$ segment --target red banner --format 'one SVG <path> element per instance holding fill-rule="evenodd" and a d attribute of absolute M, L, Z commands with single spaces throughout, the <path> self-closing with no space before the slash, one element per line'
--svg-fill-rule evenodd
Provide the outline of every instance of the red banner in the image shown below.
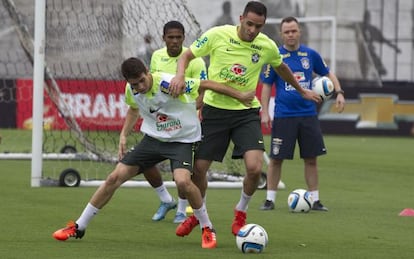
<path fill-rule="evenodd" d="M 49 97 L 46 90 L 44 94 L 44 129 L 68 129 L 61 113 L 66 110 L 70 111 L 82 130 L 112 130 L 121 131 L 128 107 L 124 102 L 125 81 L 69 80 L 57 80 L 61 93 L 59 100 L 59 105 L 55 105 Z M 32 129 L 32 118 L 33 84 L 32 80 L 16 80 L 17 112 L 17 128 Z M 59 112 L 57 106 L 69 108 Z"/>

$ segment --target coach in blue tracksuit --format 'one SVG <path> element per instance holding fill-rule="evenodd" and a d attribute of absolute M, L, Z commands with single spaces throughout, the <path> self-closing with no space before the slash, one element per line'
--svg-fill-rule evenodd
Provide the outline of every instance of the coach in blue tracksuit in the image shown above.
<path fill-rule="evenodd" d="M 327 154 L 317 115 L 317 107 L 315 102 L 304 99 L 293 87 L 281 79 L 270 66 L 265 66 L 260 77 L 263 85 L 261 97 L 262 109 L 262 122 L 269 128 L 271 120 L 268 111 L 272 85 L 275 84 L 276 90 L 274 116 L 272 123 L 270 157 L 267 174 L 267 195 L 266 200 L 260 210 L 273 210 L 276 197 L 277 187 L 281 177 L 282 164 L 284 159 L 293 159 L 295 146 L 297 140 L 300 150 L 300 155 L 304 162 L 304 170 L 307 187 L 311 194 L 314 202 L 312 209 L 322 211 L 328 210 L 319 200 L 317 156 Z M 312 77 L 313 73 L 330 78 L 334 84 L 336 96 L 336 108 L 342 113 L 345 104 L 344 93 L 337 78 L 329 69 L 318 52 L 312 49 L 300 44 L 300 25 L 295 17 L 287 17 L 282 20 L 280 28 L 283 45 L 279 49 L 284 61 L 291 69 L 300 85 L 304 88 L 311 89 Z"/>

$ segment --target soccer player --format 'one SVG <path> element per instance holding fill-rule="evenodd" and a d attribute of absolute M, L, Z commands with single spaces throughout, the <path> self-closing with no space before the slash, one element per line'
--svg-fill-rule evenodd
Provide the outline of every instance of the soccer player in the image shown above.
<path fill-rule="evenodd" d="M 153 52 L 150 65 L 150 72 L 163 72 L 172 74 L 176 73 L 178 59 L 187 48 L 182 45 L 185 39 L 185 30 L 183 24 L 177 21 L 168 21 L 163 28 L 163 40 L 166 46 Z M 176 214 L 173 221 L 175 223 L 182 223 L 186 218 L 186 208 L 188 203 L 183 194 L 178 193 L 178 207 L 177 203 L 168 191 L 162 180 L 159 170 L 156 168 L 148 170 L 144 174 L 147 180 L 156 191 L 161 201 L 160 205 L 156 213 L 153 215 L 152 220 L 157 221 L 164 219 L 168 211 L 177 207 Z M 189 67 L 186 71 L 185 76 L 189 78 L 199 78 L 203 80 L 207 79 L 207 71 L 205 63 L 201 57 L 190 61 Z M 199 100 L 202 97 L 198 97 Z"/>
<path fill-rule="evenodd" d="M 141 130 L 145 135 L 141 142 L 127 152 L 102 184 L 93 195 L 80 216 L 76 222 L 69 222 L 67 226 L 54 232 L 53 237 L 58 240 L 64 241 L 71 237 L 80 238 L 84 236 L 86 228 L 90 221 L 109 201 L 117 189 L 126 181 L 132 178 L 145 169 L 150 168 L 162 161 L 169 159 L 176 185 L 179 192 L 185 195 L 194 211 L 194 215 L 202 225 L 202 248 L 216 248 L 216 235 L 204 205 L 200 191 L 191 179 L 193 160 L 193 144 L 201 139 L 201 127 L 196 108 L 196 98 L 198 94 L 198 90 L 207 88 L 222 92 L 238 98 L 244 103 L 249 103 L 253 98 L 254 94 L 245 94 L 210 80 L 189 79 L 185 80 L 186 87 L 185 92 L 175 97 L 170 94 L 170 80 L 174 75 L 163 73 L 150 73 L 142 61 L 136 58 L 129 58 L 123 62 L 121 68 L 122 74 L 127 82 L 125 90 L 125 100 L 129 107 L 122 130 L 123 136 L 127 136 L 131 132 L 140 114 L 143 119 Z"/>
<path fill-rule="evenodd" d="M 179 59 L 177 67 L 177 73 L 171 82 L 171 89 L 174 95 L 181 93 L 185 88 L 184 77 L 189 61 L 196 57 L 210 55 L 209 78 L 232 88 L 242 91 L 250 91 L 256 89 L 262 66 L 269 63 L 281 77 L 292 85 L 299 92 L 302 97 L 320 103 L 320 97 L 309 89 L 303 89 L 296 81 L 288 66 L 283 63 L 275 42 L 260 32 L 265 24 L 267 9 L 263 4 L 257 1 L 249 1 L 245 7 L 238 26 L 228 25 L 213 27 L 201 35 Z M 236 159 L 244 159 L 247 174 L 244 178 L 240 199 L 234 208 L 234 218 L 231 231 L 235 236 L 241 227 L 246 223 L 246 215 L 248 204 L 258 185 L 262 170 L 264 146 L 259 112 L 260 108 L 260 103 L 256 97 L 248 107 L 236 99 L 212 90 L 205 90 L 204 101 L 202 112 L 202 126 L 203 138 L 195 153 L 195 162 L 193 180 L 200 189 L 201 193 L 205 198 L 207 183 L 207 171 L 213 161 L 222 161 L 231 140 L 235 143 L 232 157 Z M 198 223 L 195 217 L 191 216 L 177 227 L 176 232 L 178 236 L 187 236 Z"/>
<path fill-rule="evenodd" d="M 296 142 L 298 142 L 301 157 L 304 161 L 304 171 L 306 183 L 314 201 L 312 209 L 322 211 L 329 210 L 319 201 L 317 156 L 327 154 L 317 116 L 317 107 L 314 102 L 303 99 L 300 93 L 282 78 L 276 74 L 271 65 L 266 65 L 261 75 L 263 85 L 261 97 L 262 109 L 262 121 L 266 127 L 270 127 L 271 121 L 268 111 L 272 85 L 276 85 L 275 107 L 271 133 L 270 160 L 267 173 L 267 193 L 266 200 L 260 210 L 272 210 L 276 199 L 277 187 L 281 177 L 282 164 L 284 159 L 293 159 Z M 284 61 L 290 68 L 303 89 L 311 89 L 313 73 L 330 78 L 333 82 L 336 94 L 336 108 L 342 113 L 345 104 L 344 93 L 336 76 L 329 69 L 319 54 L 314 50 L 300 43 L 300 28 L 297 19 L 293 17 L 287 17 L 282 20 L 280 28 L 283 45 L 279 49 Z"/>

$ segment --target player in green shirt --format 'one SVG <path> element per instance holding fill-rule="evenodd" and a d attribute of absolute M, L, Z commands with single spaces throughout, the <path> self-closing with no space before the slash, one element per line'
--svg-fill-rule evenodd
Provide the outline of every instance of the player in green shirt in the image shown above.
<path fill-rule="evenodd" d="M 317 102 L 321 101 L 319 96 L 308 89 L 301 88 L 288 66 L 282 62 L 282 58 L 274 41 L 261 33 L 266 19 L 267 9 L 260 1 L 249 1 L 245 7 L 238 26 L 228 25 L 213 27 L 200 36 L 181 57 L 178 62 L 176 77 L 171 80 L 171 90 L 176 96 L 184 90 L 184 73 L 192 58 L 210 55 L 209 79 L 216 81 L 241 91 L 255 90 L 263 64 L 270 64 L 279 75 L 299 92 L 303 98 Z M 234 208 L 234 218 L 232 226 L 232 232 L 235 236 L 246 221 L 248 204 L 258 185 L 262 171 L 264 146 L 261 128 L 260 111 L 260 101 L 256 98 L 252 101 L 251 106 L 246 106 L 233 98 L 207 89 L 204 98 L 204 104 L 202 112 L 202 127 L 203 139 L 195 153 L 194 174 L 193 178 L 204 198 L 207 186 L 207 171 L 213 161 L 222 161 L 231 139 L 234 144 L 232 158 L 237 159 L 244 158 L 246 173 L 240 199 Z M 187 236 L 198 223 L 195 217 L 190 217 L 176 228 L 177 236 Z"/>
<path fill-rule="evenodd" d="M 185 39 L 185 29 L 181 22 L 175 21 L 168 21 L 163 28 L 163 40 L 165 43 L 165 47 L 154 51 L 151 56 L 150 69 L 150 73 L 161 72 L 175 74 L 177 67 L 177 62 L 181 54 L 188 49 L 182 45 Z M 188 204 L 184 194 L 178 193 L 178 205 L 164 184 L 158 168 L 154 167 L 147 170 L 144 174 L 146 179 L 155 190 L 160 200 L 160 205 L 156 213 L 153 215 L 152 220 L 157 221 L 163 220 L 168 212 L 169 211 L 177 207 L 177 210 L 173 222 L 176 223 L 182 223 L 186 218 L 186 208 Z M 188 68 L 185 73 L 185 77 L 192 78 L 199 78 L 201 81 L 207 79 L 207 71 L 205 63 L 202 58 L 196 58 L 190 62 Z M 202 96 L 200 95 L 197 99 L 198 104 L 202 102 Z"/>

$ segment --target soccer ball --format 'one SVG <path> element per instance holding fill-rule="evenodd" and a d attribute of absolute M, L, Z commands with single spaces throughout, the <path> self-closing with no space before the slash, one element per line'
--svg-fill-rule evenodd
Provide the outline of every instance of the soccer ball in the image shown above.
<path fill-rule="evenodd" d="M 289 194 L 287 202 L 288 202 L 289 211 L 294 212 L 303 212 L 308 213 L 311 209 L 313 204 L 313 200 L 311 194 L 307 190 L 301 189 L 295 189 Z"/>
<path fill-rule="evenodd" d="M 267 233 L 263 227 L 257 224 L 245 224 L 239 231 L 236 237 L 236 243 L 238 248 L 244 253 L 261 253 L 268 244 L 268 237 Z"/>
<path fill-rule="evenodd" d="M 335 90 L 334 87 L 333 83 L 328 77 L 324 76 L 325 77 L 316 77 L 316 78 L 312 80 L 312 90 L 319 95 L 322 99 L 322 101 L 324 101 L 330 98 L 333 94 Z"/>

